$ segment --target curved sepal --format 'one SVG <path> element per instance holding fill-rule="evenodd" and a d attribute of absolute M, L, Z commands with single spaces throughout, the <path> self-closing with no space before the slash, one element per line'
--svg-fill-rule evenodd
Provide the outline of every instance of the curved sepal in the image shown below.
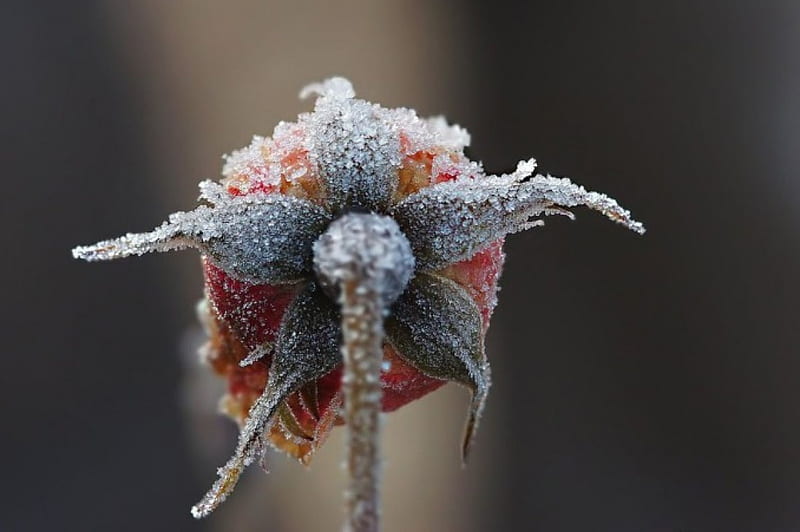
<path fill-rule="evenodd" d="M 466 461 L 481 415 L 490 384 L 490 371 L 484 352 L 481 317 L 477 306 L 464 289 L 451 280 L 436 275 L 419 273 L 411 282 L 408 288 L 393 306 L 385 324 L 387 339 L 399 355 L 424 374 L 439 379 L 457 382 L 469 388 L 472 393 L 472 398 L 463 441 L 462 457 Z"/>
<path fill-rule="evenodd" d="M 543 223 L 532 218 L 541 215 L 559 214 L 573 216 L 563 208 L 583 205 L 598 211 L 638 233 L 644 233 L 643 226 L 631 218 L 629 213 L 608 196 L 594 192 L 590 192 L 566 179 L 538 175 L 530 177 L 535 166 L 533 160 L 519 163 L 517 171 L 508 175 L 459 180 L 439 184 L 426 188 L 407 198 L 393 208 L 391 213 L 409 239 L 419 268 L 423 270 L 437 270 L 469 258 L 492 242 L 508 234 L 521 231 Z"/>
<path fill-rule="evenodd" d="M 76 247 L 72 256 L 89 261 L 109 260 L 148 253 L 190 248 L 196 248 L 206 254 L 213 263 L 238 280 L 254 283 L 282 284 L 293 282 L 310 275 L 312 263 L 312 244 L 330 221 L 330 215 L 323 209 L 307 201 L 279 194 L 225 198 L 216 191 L 213 196 L 216 206 L 201 206 L 192 211 L 172 214 L 166 222 L 152 232 L 127 235 L 88 246 Z M 203 193 L 206 199 L 212 194 L 208 185 Z"/>
<path fill-rule="evenodd" d="M 264 392 L 251 408 L 247 420 L 240 433 L 237 448 L 228 462 L 218 470 L 219 477 L 207 494 L 191 510 L 194 517 L 199 518 L 207 516 L 222 503 L 233 490 L 244 468 L 252 463 L 262 449 L 264 434 L 284 400 L 307 383 L 323 376 L 341 363 L 339 316 L 335 304 L 311 282 L 297 297 L 285 314 L 277 339 L 268 381 Z"/>
<path fill-rule="evenodd" d="M 348 207 L 360 207 L 381 212 L 388 207 L 398 185 L 400 160 L 400 139 L 397 127 L 380 107 L 355 97 L 349 82 L 340 78 L 334 78 L 321 84 L 315 84 L 304 89 L 302 95 L 319 94 L 313 114 L 309 115 L 309 158 L 317 166 L 327 197 L 330 208 L 336 212 Z"/>

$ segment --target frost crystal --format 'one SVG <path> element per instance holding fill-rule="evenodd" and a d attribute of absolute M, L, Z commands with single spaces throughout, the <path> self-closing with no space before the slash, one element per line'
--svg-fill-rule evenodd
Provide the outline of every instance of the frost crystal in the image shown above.
<path fill-rule="evenodd" d="M 457 125 L 449 125 L 444 116 L 435 116 L 427 119 L 427 123 L 430 130 L 433 135 L 444 147 L 455 150 L 462 150 L 470 145 L 471 137 L 467 130 Z"/>

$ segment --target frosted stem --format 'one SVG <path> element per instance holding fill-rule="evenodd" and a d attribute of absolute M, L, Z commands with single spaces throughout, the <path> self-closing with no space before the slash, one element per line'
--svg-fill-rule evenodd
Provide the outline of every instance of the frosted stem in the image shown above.
<path fill-rule="evenodd" d="M 345 417 L 348 429 L 347 444 L 347 467 L 349 475 L 349 484 L 346 496 L 347 520 L 345 530 L 349 532 L 373 532 L 379 530 L 380 516 L 380 487 L 381 469 L 380 436 L 381 389 L 380 376 L 383 351 L 383 307 L 381 295 L 370 287 L 369 280 L 354 280 L 343 283 L 340 300 L 341 304 L 344 366 L 343 385 L 345 404 Z"/>
<path fill-rule="evenodd" d="M 346 494 L 347 521 L 344 528 L 348 532 L 377 532 L 380 524 L 380 486 L 381 468 L 380 445 L 380 423 L 382 391 L 380 378 L 384 338 L 384 317 L 391 304 L 405 291 L 414 269 L 414 258 L 408 241 L 392 218 L 373 214 L 348 213 L 335 220 L 314 245 L 314 265 L 319 283 L 340 302 L 342 330 L 342 351 L 344 366 L 342 382 L 345 404 L 345 419 L 347 427 L 347 464 L 349 484 Z"/>

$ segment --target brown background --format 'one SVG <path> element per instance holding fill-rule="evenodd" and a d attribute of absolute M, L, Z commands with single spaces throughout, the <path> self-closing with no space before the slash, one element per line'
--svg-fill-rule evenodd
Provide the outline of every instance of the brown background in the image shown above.
<path fill-rule="evenodd" d="M 187 514 L 233 446 L 234 428 L 214 413 L 218 385 L 196 366 L 192 351 L 198 340 L 191 306 L 201 293 L 196 257 L 188 253 L 93 266 L 70 260 L 72 245 L 157 225 L 168 212 L 193 206 L 196 181 L 218 175 L 220 156 L 310 107 L 294 97 L 303 84 L 334 74 L 347 75 L 365 98 L 445 116 L 471 129 L 472 155 L 492 171 L 508 170 L 520 159 L 535 155 L 542 169 L 616 196 L 650 229 L 642 239 L 584 211 L 575 223 L 553 219 L 546 228 L 510 238 L 500 303 L 490 334 L 494 386 L 471 466 L 461 471 L 456 450 L 467 397 L 450 387 L 387 418 L 386 531 L 510 530 L 639 532 L 792 531 L 800 529 L 800 363 L 798 321 L 800 110 L 800 6 L 793 1 L 578 2 L 393 2 L 121 1 L 105 2 L 5 2 L 0 9 L 0 140 L 5 186 L 2 201 L 4 371 L 0 375 L 3 475 L 0 497 L 0 530 L 236 530 L 339 530 L 341 430 L 308 472 L 276 454 L 270 477 L 251 471 L 234 497 L 213 518 L 197 524 Z"/>

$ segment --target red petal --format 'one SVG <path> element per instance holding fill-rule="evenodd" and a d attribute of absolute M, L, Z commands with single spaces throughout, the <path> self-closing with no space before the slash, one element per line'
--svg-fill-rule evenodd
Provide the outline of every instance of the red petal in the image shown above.
<path fill-rule="evenodd" d="M 233 279 L 222 270 L 204 259 L 203 265 L 206 282 L 206 290 L 208 297 L 218 316 L 229 326 L 249 351 L 274 340 L 284 313 L 289 304 L 297 294 L 297 286 L 277 286 L 262 284 L 250 284 Z"/>

